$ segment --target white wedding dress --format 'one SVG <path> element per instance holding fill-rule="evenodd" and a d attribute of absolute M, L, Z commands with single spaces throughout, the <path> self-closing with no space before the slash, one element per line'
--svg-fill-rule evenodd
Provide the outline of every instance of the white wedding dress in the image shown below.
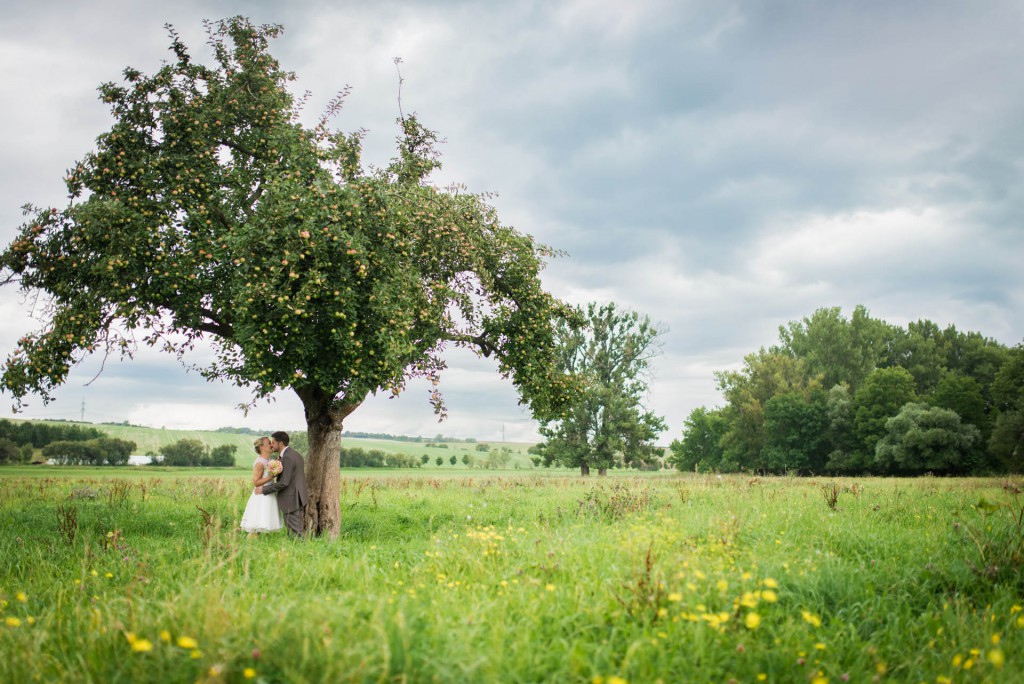
<path fill-rule="evenodd" d="M 282 517 L 277 504 L 277 492 L 264 495 L 258 494 L 254 491 L 250 496 L 240 522 L 240 526 L 242 530 L 250 533 L 273 532 L 283 529 Z M 255 460 L 266 468 L 268 460 L 260 457 Z"/>

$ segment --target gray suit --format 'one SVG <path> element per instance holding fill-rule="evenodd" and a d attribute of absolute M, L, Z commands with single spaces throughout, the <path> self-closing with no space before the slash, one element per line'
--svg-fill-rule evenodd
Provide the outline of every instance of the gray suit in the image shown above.
<path fill-rule="evenodd" d="M 280 458 L 282 465 L 282 471 L 275 482 L 263 485 L 263 494 L 277 493 L 277 503 L 280 511 L 284 514 L 286 527 L 291 534 L 302 536 L 304 524 L 304 508 L 309 498 L 304 469 L 304 460 L 302 454 L 290 447 L 285 447 L 280 454 Z"/>

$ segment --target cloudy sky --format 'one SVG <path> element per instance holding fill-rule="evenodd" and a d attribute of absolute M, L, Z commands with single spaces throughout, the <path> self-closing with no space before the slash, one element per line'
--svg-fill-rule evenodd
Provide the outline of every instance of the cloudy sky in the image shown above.
<path fill-rule="evenodd" d="M 389 159 L 397 131 L 398 79 L 394 58 L 402 58 L 401 106 L 447 138 L 439 182 L 460 181 L 475 191 L 494 191 L 502 220 L 567 253 L 545 270 L 545 286 L 570 302 L 613 301 L 646 314 L 667 327 L 648 404 L 670 424 L 662 443 L 679 436 L 684 418 L 697 406 L 720 404 L 712 372 L 739 366 L 744 355 L 776 341 L 778 326 L 824 307 L 865 305 L 874 316 L 899 324 L 923 318 L 1016 345 L 1024 340 L 1024 9 L 1018 0 L 967 3 L 942 0 L 779 2 L 700 0 L 597 0 L 229 2 L 38 1 L 0 8 L 0 154 L 0 241 L 7 245 L 22 222 L 22 204 L 64 206 L 63 174 L 111 123 L 94 90 L 130 65 L 150 73 L 168 56 L 165 23 L 172 23 L 198 58 L 207 56 L 201 20 L 241 15 L 286 27 L 272 51 L 298 78 L 297 91 L 312 91 L 306 118 L 315 122 L 330 97 L 347 84 L 354 88 L 336 125 L 345 130 L 368 129 L 366 160 L 381 166 Z M 201 429 L 244 425 L 258 429 L 304 429 L 300 403 L 287 392 L 245 416 L 236 407 L 249 395 L 227 385 L 207 383 L 169 357 L 142 352 L 134 362 L 87 360 L 48 407 L 34 400 L 22 415 Z M 371 400 L 348 419 L 347 430 L 530 440 L 536 427 L 489 362 L 455 354 L 443 382 L 450 418 L 438 425 L 427 403 L 427 388 L 413 384 L 399 400 Z M 19 336 L 38 327 L 17 290 L 0 290 L 0 351 L 5 357 Z"/>

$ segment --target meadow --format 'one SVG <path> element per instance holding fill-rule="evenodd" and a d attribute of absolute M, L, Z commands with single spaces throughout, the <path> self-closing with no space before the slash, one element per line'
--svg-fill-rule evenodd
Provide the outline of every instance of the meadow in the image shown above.
<path fill-rule="evenodd" d="M 297 542 L 280 535 L 249 537 L 236 528 L 249 491 L 244 471 L 24 467 L 0 470 L 0 681 L 171 682 L 659 682 L 1012 682 L 1024 680 L 1024 506 L 1019 479 L 841 479 L 616 473 L 604 479 L 517 473 L 437 477 L 427 468 L 373 476 L 343 473 L 341 537 Z"/>

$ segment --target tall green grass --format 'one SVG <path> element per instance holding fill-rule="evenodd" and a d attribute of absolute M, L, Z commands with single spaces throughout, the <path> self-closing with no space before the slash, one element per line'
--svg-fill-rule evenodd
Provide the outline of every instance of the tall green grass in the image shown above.
<path fill-rule="evenodd" d="M 250 488 L 243 477 L 206 477 L 200 469 L 177 477 L 102 477 L 109 469 L 42 478 L 7 469 L 0 475 L 0 681 L 533 682 L 864 682 L 1019 681 L 1024 679 L 1024 582 L 1019 484 L 990 480 L 823 480 L 697 476 L 578 478 L 525 475 L 434 477 L 422 471 L 385 477 L 343 476 L 341 539 L 293 541 L 282 535 L 248 537 L 236 528 Z M 825 486 L 839 488 L 834 511 L 824 495 Z"/>

